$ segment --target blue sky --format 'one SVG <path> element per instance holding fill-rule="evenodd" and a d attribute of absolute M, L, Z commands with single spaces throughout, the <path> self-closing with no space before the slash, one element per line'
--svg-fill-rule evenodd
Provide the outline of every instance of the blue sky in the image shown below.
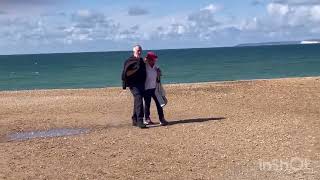
<path fill-rule="evenodd" d="M 175 0 L 163 0 L 159 1 L 151 0 L 59 0 L 0 0 L 0 54 L 18 54 L 41 53 L 99 51 L 129 50 L 133 44 L 139 43 L 146 49 L 160 49 L 233 46 L 242 43 L 298 40 L 320 38 L 320 0 L 215 0 L 199 0 L 195 1 Z"/>

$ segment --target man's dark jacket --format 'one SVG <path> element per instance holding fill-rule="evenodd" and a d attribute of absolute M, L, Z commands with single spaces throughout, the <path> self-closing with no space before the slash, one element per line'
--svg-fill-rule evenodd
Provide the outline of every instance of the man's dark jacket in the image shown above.
<path fill-rule="evenodd" d="M 145 82 L 146 78 L 146 67 L 144 62 L 142 58 L 137 58 L 133 56 L 132 56 L 125 61 L 122 73 L 122 81 L 123 89 L 125 89 L 127 87 L 135 87 L 139 86 L 140 87 L 144 87 Z"/>

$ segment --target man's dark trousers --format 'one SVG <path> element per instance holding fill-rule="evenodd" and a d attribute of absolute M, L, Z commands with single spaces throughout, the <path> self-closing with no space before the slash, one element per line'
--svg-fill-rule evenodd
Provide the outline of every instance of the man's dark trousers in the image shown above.
<path fill-rule="evenodd" d="M 134 98 L 134 104 L 132 120 L 133 120 L 133 124 L 139 125 L 138 126 L 143 124 L 144 110 L 143 103 L 144 89 L 144 85 L 138 85 L 136 86 L 130 87 L 130 90 Z"/>

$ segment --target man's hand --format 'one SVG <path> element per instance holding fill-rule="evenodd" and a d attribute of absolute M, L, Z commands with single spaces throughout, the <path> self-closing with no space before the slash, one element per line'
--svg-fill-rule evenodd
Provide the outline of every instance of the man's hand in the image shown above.
<path fill-rule="evenodd" d="M 122 89 L 125 90 L 126 88 L 126 82 L 124 81 L 122 81 Z"/>
<path fill-rule="evenodd" d="M 157 68 L 157 75 L 158 77 L 162 76 L 162 72 L 161 72 L 160 68 Z"/>

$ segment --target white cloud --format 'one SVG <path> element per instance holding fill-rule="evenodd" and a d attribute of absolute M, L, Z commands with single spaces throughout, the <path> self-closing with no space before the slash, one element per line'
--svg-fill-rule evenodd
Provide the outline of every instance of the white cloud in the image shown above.
<path fill-rule="evenodd" d="M 20 18 L 10 18 L 0 21 L 1 26 L 0 33 L 1 40 L 0 44 L 4 42 L 16 45 L 32 45 L 41 47 L 44 44 L 48 44 L 49 42 L 52 44 L 72 44 L 84 41 L 108 40 L 113 39 L 115 34 L 118 32 L 119 26 L 110 19 L 107 18 L 104 14 L 87 10 L 80 10 L 70 15 L 66 15 L 58 20 L 52 15 L 36 16 Z M 56 16 L 62 16 L 57 14 Z"/>
<path fill-rule="evenodd" d="M 39 47 L 39 48 L 50 45 L 63 48 L 74 47 L 81 47 L 85 50 L 89 47 L 97 47 L 98 43 L 107 45 L 107 41 L 110 47 L 117 47 L 124 50 L 125 46 L 139 42 L 149 44 L 149 48 L 185 47 L 216 46 L 232 45 L 240 43 L 263 41 L 296 40 L 313 37 L 320 36 L 320 1 L 274 0 L 270 0 L 268 4 L 264 4 L 266 15 L 253 15 L 247 18 L 241 17 L 229 17 L 225 14 L 231 10 L 227 7 L 223 7 L 217 4 L 210 4 L 192 12 L 186 12 L 174 14 L 169 14 L 165 16 L 153 16 L 151 21 L 149 16 L 142 16 L 136 17 L 128 16 L 125 9 L 122 18 L 113 17 L 105 12 L 84 9 L 71 13 L 63 12 L 29 16 L 16 18 L 5 15 L 0 15 L 0 47 L 5 47 L 5 44 L 10 44 Z M 141 11 L 131 12 L 131 15 L 143 15 L 149 13 Z M 261 6 L 262 1 L 258 0 Z M 133 19 L 138 19 L 138 21 L 133 21 Z"/>
<path fill-rule="evenodd" d="M 320 1 L 292 0 L 274 0 L 266 5 L 266 9 L 268 13 L 266 16 L 262 16 L 247 20 L 242 23 L 242 35 L 250 33 L 254 36 L 250 39 L 256 39 L 256 41 L 270 41 L 293 40 L 299 40 L 307 38 L 319 38 L 320 34 L 319 33 L 320 8 L 319 10 Z M 262 35 L 259 39 L 258 35 Z"/>
<path fill-rule="evenodd" d="M 320 26 L 316 23 L 320 21 L 320 6 L 318 5 L 320 1 L 315 2 L 301 1 L 273 1 L 266 5 L 267 16 L 257 16 L 245 19 L 237 18 L 233 20 L 223 19 L 217 14 L 221 12 L 221 8 L 216 8 L 220 6 L 209 5 L 194 12 L 187 15 L 185 20 L 170 23 L 169 25 L 161 26 L 157 29 L 160 40 L 166 40 L 177 41 L 181 40 L 186 41 L 198 40 L 198 44 L 205 43 L 212 43 L 212 46 L 219 45 L 234 44 L 248 42 L 275 41 L 298 40 L 307 38 L 320 36 Z"/>
<path fill-rule="evenodd" d="M 107 18 L 104 14 L 87 10 L 80 10 L 78 11 L 72 15 L 72 25 L 64 30 L 68 35 L 65 41 L 71 43 L 69 42 L 76 41 L 81 41 L 102 40 L 108 40 L 113 39 L 115 34 L 119 31 L 119 25 L 113 22 L 115 21 L 112 20 Z"/>
<path fill-rule="evenodd" d="M 310 10 L 311 19 L 314 21 L 319 22 L 320 20 L 320 5 L 315 5 L 317 6 L 313 6 Z"/>
<path fill-rule="evenodd" d="M 132 41 L 135 42 L 141 40 L 143 40 L 143 36 L 141 32 L 140 34 L 140 29 L 139 25 L 135 25 L 127 29 L 122 30 L 119 32 L 115 34 L 114 39 L 114 40 L 118 41 L 122 41 L 124 40 L 132 42 Z"/>
<path fill-rule="evenodd" d="M 178 39 L 182 36 L 189 32 L 189 30 L 186 24 L 178 23 L 173 23 L 168 26 L 164 27 L 161 27 L 161 26 L 157 28 L 157 33 L 159 38 L 168 40 L 169 39 Z"/>
<path fill-rule="evenodd" d="M 258 19 L 257 17 L 253 17 L 255 18 L 246 19 L 239 23 L 241 24 L 238 25 L 239 29 L 240 29 L 244 31 L 256 30 L 258 27 Z"/>
<path fill-rule="evenodd" d="M 310 29 L 314 28 L 314 26 L 318 26 L 317 22 L 320 22 L 320 1 L 308 0 L 274 0 L 267 5 L 267 12 L 272 17 L 267 17 L 270 23 L 268 25 L 273 28 L 286 27 L 288 26 L 292 28 L 304 26 L 306 34 L 308 33 Z"/>
<path fill-rule="evenodd" d="M 319 0 L 274 0 L 271 2 L 279 4 L 283 4 L 297 6 L 316 5 L 320 3 Z"/>
<path fill-rule="evenodd" d="M 268 13 L 272 15 L 274 15 L 285 16 L 289 11 L 289 6 L 284 4 L 270 3 L 269 5 L 268 3 L 267 9 Z"/>
<path fill-rule="evenodd" d="M 215 19 L 214 14 L 209 11 L 201 11 L 192 14 L 188 16 L 188 20 L 194 27 L 199 28 L 204 28 L 206 29 L 219 25 L 219 22 Z"/>
<path fill-rule="evenodd" d="M 204 40 L 208 39 L 213 29 L 220 24 L 215 17 L 215 13 L 219 10 L 216 5 L 211 4 L 199 10 L 192 13 L 188 14 L 183 18 L 172 18 L 172 20 L 161 24 L 154 30 L 150 32 L 152 37 L 157 38 L 160 40 L 170 40 L 174 41 L 176 40 L 199 39 Z"/>
<path fill-rule="evenodd" d="M 215 4 L 209 4 L 209 5 L 201 9 L 203 12 L 203 10 L 206 11 L 210 11 L 211 13 L 215 13 L 219 11 L 221 8 L 221 7 Z"/>

